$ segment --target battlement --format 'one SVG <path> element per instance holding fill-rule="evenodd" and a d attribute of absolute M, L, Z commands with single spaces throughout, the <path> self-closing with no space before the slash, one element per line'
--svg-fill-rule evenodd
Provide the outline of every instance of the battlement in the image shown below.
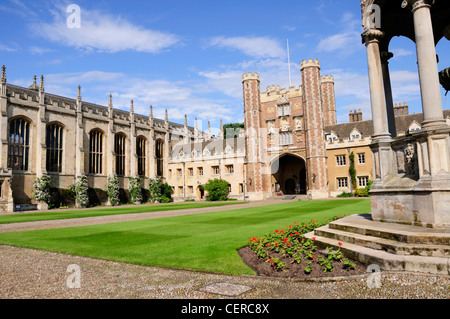
<path fill-rule="evenodd" d="M 321 77 L 321 82 L 324 83 L 334 83 L 334 77 L 331 75 L 326 75 Z"/>
<path fill-rule="evenodd" d="M 260 80 L 260 76 L 259 74 L 255 72 L 255 73 L 250 72 L 248 73 L 244 73 L 242 76 L 242 81 L 253 80 L 261 81 Z"/>
<path fill-rule="evenodd" d="M 303 60 L 300 64 L 301 71 L 302 69 L 309 67 L 319 67 L 320 69 L 320 62 L 316 59 L 310 59 L 306 60 Z"/>
<path fill-rule="evenodd" d="M 292 86 L 288 89 L 284 88 L 282 88 L 278 85 L 273 85 L 267 87 L 265 92 L 261 92 L 261 102 L 263 103 L 272 101 L 276 101 L 282 96 L 288 96 L 289 98 L 298 97 L 302 95 L 302 86 Z"/>

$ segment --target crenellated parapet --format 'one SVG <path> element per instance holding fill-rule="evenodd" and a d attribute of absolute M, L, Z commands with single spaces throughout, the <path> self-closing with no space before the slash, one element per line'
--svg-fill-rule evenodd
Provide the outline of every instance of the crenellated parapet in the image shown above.
<path fill-rule="evenodd" d="M 304 68 L 311 67 L 316 67 L 320 68 L 320 64 L 319 60 L 315 59 L 310 59 L 306 60 L 303 60 L 300 64 L 300 69 L 303 70 Z"/>
<path fill-rule="evenodd" d="M 242 81 L 255 80 L 260 81 L 260 75 L 257 73 L 248 72 L 248 73 L 243 74 L 242 77 Z"/>

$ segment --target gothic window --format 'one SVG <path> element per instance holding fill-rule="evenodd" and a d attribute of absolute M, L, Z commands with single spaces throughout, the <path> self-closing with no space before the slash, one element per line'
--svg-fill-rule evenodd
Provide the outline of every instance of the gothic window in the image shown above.
<path fill-rule="evenodd" d="M 115 143 L 114 147 L 116 163 L 116 174 L 119 176 L 123 176 L 125 175 L 125 171 L 126 147 L 126 137 L 122 134 L 116 134 L 115 137 Z"/>
<path fill-rule="evenodd" d="M 136 150 L 138 162 L 138 175 L 141 176 L 145 176 L 146 170 L 145 171 L 146 161 L 146 139 L 142 137 L 138 137 L 136 141 Z"/>
<path fill-rule="evenodd" d="M 278 116 L 289 116 L 291 111 L 290 104 L 285 104 L 281 105 L 278 105 Z"/>
<path fill-rule="evenodd" d="M 89 174 L 102 174 L 103 152 L 103 133 L 98 130 L 92 130 L 89 135 L 90 136 L 89 145 Z"/>
<path fill-rule="evenodd" d="M 284 146 L 293 144 L 293 137 L 292 132 L 283 132 L 285 133 L 280 133 L 280 145 Z"/>
<path fill-rule="evenodd" d="M 30 123 L 24 119 L 14 119 L 10 121 L 10 125 L 8 145 L 8 168 L 11 168 L 16 171 L 27 171 L 29 168 L 29 159 L 30 137 Z"/>
<path fill-rule="evenodd" d="M 219 166 L 212 166 L 212 175 L 218 175 L 220 174 L 220 170 Z"/>
<path fill-rule="evenodd" d="M 48 172 L 58 172 L 58 173 L 62 172 L 63 145 L 63 127 L 60 125 L 55 123 L 47 126 L 46 137 L 46 168 Z"/>
<path fill-rule="evenodd" d="M 157 176 L 163 176 L 164 172 L 163 164 L 164 160 L 164 141 L 160 140 L 157 140 L 156 144 L 155 155 L 156 153 L 157 171 Z"/>

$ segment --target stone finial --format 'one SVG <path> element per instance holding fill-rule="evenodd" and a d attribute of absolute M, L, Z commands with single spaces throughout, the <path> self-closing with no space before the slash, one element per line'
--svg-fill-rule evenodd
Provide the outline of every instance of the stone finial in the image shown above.
<path fill-rule="evenodd" d="M 184 121 L 184 126 L 187 127 L 187 114 L 185 114 Z"/>
<path fill-rule="evenodd" d="M 150 111 L 149 116 L 152 120 L 153 118 L 153 108 L 151 104 L 150 107 Z"/>
<path fill-rule="evenodd" d="M 113 107 L 112 94 L 109 94 L 109 98 L 108 107 L 111 108 Z"/>
<path fill-rule="evenodd" d="M 133 99 L 131 99 L 130 106 L 130 113 L 134 113 L 134 103 Z"/>
<path fill-rule="evenodd" d="M 6 83 L 6 69 L 5 65 L 2 66 L 1 77 L 1 83 L 4 83 L 2 84 Z"/>
<path fill-rule="evenodd" d="M 44 79 L 44 75 L 41 75 L 40 82 L 39 90 L 42 94 L 45 90 Z"/>
<path fill-rule="evenodd" d="M 165 122 L 168 122 L 168 111 L 169 110 L 165 109 Z"/>
<path fill-rule="evenodd" d="M 78 85 L 77 100 L 80 101 L 82 100 L 81 89 L 81 85 Z"/>
<path fill-rule="evenodd" d="M 37 91 L 39 91 L 39 86 L 37 84 L 37 76 L 35 75 L 34 74 L 33 81 L 32 85 L 29 86 L 29 89 Z"/>

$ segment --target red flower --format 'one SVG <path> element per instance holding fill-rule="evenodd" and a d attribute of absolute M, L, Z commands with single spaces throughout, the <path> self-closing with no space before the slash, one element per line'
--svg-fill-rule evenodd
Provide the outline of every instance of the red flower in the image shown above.
<path fill-rule="evenodd" d="M 278 233 L 278 230 L 275 230 L 276 233 Z"/>
<path fill-rule="evenodd" d="M 278 243 L 275 243 L 276 248 L 278 245 Z"/>
<path fill-rule="evenodd" d="M 295 235 L 299 235 L 299 232 L 296 232 Z"/>
<path fill-rule="evenodd" d="M 315 258 L 315 255 L 314 254 L 310 257 Z"/>
<path fill-rule="evenodd" d="M 291 233 L 290 236 L 293 237 L 295 235 Z"/>
<path fill-rule="evenodd" d="M 270 262 L 273 262 L 273 259 L 270 259 Z"/>
<path fill-rule="evenodd" d="M 342 242 L 338 242 L 338 245 L 341 246 L 343 245 Z"/>
<path fill-rule="evenodd" d="M 267 244 L 266 247 L 270 247 L 270 244 Z"/>
<path fill-rule="evenodd" d="M 313 240 L 316 240 L 316 237 L 312 237 Z"/>

